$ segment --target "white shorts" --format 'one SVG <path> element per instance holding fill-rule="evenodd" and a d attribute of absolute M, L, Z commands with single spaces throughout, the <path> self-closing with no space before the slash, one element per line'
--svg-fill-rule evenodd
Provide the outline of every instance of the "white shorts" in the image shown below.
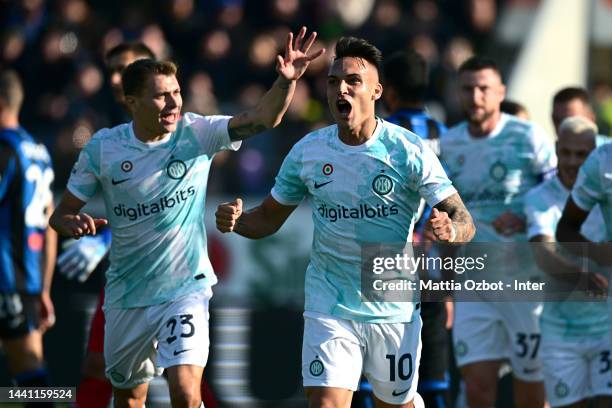
<path fill-rule="evenodd" d="M 456 302 L 455 307 L 455 317 L 452 331 L 453 335 L 454 353 L 459 367 L 476 362 L 494 360 L 509 360 L 514 374 L 518 379 L 529 382 L 543 381 L 542 364 L 538 354 L 541 349 L 539 318 L 542 308 L 540 303 L 526 302 Z"/>
<path fill-rule="evenodd" d="M 541 358 L 544 366 L 544 376 L 547 398 L 552 407 L 565 406 L 586 399 L 598 396 L 612 396 L 612 358 L 610 351 L 609 339 L 605 336 L 598 338 L 588 338 L 572 341 L 558 339 L 556 336 L 543 334 Z"/>
<path fill-rule="evenodd" d="M 209 349 L 208 304 L 212 294 L 211 288 L 190 294 L 171 302 L 142 308 L 112 309 L 105 310 L 105 328 L 104 351 L 107 377 L 115 388 L 132 388 L 142 383 L 148 382 L 156 375 L 161 375 L 164 369 L 172 366 L 189 364 L 204 367 L 208 358 Z"/>
<path fill-rule="evenodd" d="M 302 374 L 305 387 L 336 387 L 356 391 L 362 374 L 366 377 L 372 386 L 374 395 L 380 400 L 390 404 L 403 404 L 413 399 L 417 389 L 419 364 L 421 349 L 420 333 L 422 324 L 420 316 L 416 316 L 412 323 L 362 323 L 333 317 L 317 313 L 308 312 L 304 314 L 305 322 L 302 356 Z"/>

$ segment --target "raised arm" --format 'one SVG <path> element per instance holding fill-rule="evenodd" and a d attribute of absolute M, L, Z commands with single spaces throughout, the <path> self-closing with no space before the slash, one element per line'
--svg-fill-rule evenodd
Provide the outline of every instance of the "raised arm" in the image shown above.
<path fill-rule="evenodd" d="M 97 227 L 103 226 L 108 224 L 107 219 L 94 218 L 85 213 L 79 212 L 86 203 L 78 198 L 68 191 L 66 191 L 63 196 L 58 206 L 53 213 L 49 222 L 52 228 L 57 231 L 59 235 L 70 237 L 77 239 L 85 235 L 95 235 L 97 231 Z"/>
<path fill-rule="evenodd" d="M 430 219 L 430 221 L 435 237 L 440 241 L 464 243 L 468 242 L 474 237 L 475 229 L 472 218 L 464 204 L 458 193 L 454 193 L 434 206 Z"/>
<path fill-rule="evenodd" d="M 308 39 L 304 40 L 307 31 L 306 27 L 302 27 L 294 41 L 292 32 L 288 34 L 284 58 L 278 54 L 276 68 L 279 76 L 271 88 L 262 98 L 256 107 L 233 117 L 229 122 L 228 128 L 231 141 L 242 140 L 268 129 L 277 126 L 286 112 L 293 97 L 297 81 L 306 70 L 310 62 L 324 53 L 325 48 L 309 55 L 308 53 L 316 38 L 316 32 L 311 33 Z"/>
<path fill-rule="evenodd" d="M 230 203 L 224 203 L 219 206 L 216 213 L 216 222 L 218 230 L 224 233 L 229 232 L 234 232 L 249 239 L 259 239 L 274 234 L 284 223 L 291 213 L 295 210 L 296 206 L 285 206 L 276 201 L 270 194 L 259 206 L 245 212 L 242 211 L 242 200 L 239 198 Z"/>

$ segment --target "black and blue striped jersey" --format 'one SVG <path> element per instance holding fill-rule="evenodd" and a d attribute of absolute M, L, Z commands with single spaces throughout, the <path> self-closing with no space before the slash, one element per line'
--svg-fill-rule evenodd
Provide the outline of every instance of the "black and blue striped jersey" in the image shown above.
<path fill-rule="evenodd" d="M 440 136 L 448 130 L 446 126 L 433 118 L 427 113 L 425 109 L 406 109 L 401 109 L 389 116 L 386 120 L 390 122 L 405 128 L 422 138 L 434 152 L 438 157 L 440 154 Z M 431 207 L 425 206 L 422 214 L 415 226 L 415 231 L 420 232 L 424 226 L 431 213 Z"/>
<path fill-rule="evenodd" d="M 23 128 L 0 129 L 0 293 L 18 293 L 37 294 L 42 291 L 42 260 L 45 236 L 48 220 L 47 208 L 52 198 L 51 187 L 54 175 L 49 154 L 44 145 L 36 143 Z"/>

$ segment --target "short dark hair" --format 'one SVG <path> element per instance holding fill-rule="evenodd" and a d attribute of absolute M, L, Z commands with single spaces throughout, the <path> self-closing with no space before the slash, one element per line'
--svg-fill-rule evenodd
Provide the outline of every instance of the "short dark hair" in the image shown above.
<path fill-rule="evenodd" d="M 24 95 L 22 84 L 17 73 L 13 70 L 0 70 L 0 98 L 8 107 L 11 111 L 18 112 L 20 109 L 23 101 Z"/>
<path fill-rule="evenodd" d="M 579 87 L 567 87 L 560 90 L 554 95 L 553 100 L 553 104 L 562 103 L 566 103 L 571 101 L 577 99 L 581 100 L 585 105 L 590 105 L 590 97 L 588 92 L 586 89 Z"/>
<path fill-rule="evenodd" d="M 498 74 L 501 79 L 502 76 L 500 70 L 496 62 L 492 59 L 487 57 L 477 56 L 473 56 L 461 64 L 459 68 L 459 73 L 468 72 L 478 71 L 486 69 L 492 69 Z"/>
<path fill-rule="evenodd" d="M 146 57 L 149 59 L 156 60 L 155 56 L 151 49 L 142 42 L 124 42 L 126 43 L 121 43 L 107 51 L 105 55 L 105 61 L 108 61 L 112 58 L 120 54 L 127 52 L 132 52 L 137 55 Z"/>
<path fill-rule="evenodd" d="M 527 110 L 525 106 L 515 101 L 506 99 L 501 102 L 500 107 L 501 112 L 509 114 L 515 116 L 521 112 L 527 112 Z"/>
<path fill-rule="evenodd" d="M 379 73 L 380 75 L 382 72 L 382 54 L 379 49 L 364 39 L 353 37 L 341 37 L 336 44 L 335 49 L 335 60 L 346 57 L 352 57 L 361 58 L 369 62 L 374 65 Z"/>
<path fill-rule="evenodd" d="M 151 59 L 142 59 L 134 62 L 126 67 L 122 75 L 122 85 L 125 95 L 137 96 L 142 92 L 149 77 L 156 75 L 176 75 L 177 71 L 177 67 L 173 62 L 167 61 L 155 61 Z"/>
<path fill-rule="evenodd" d="M 386 59 L 383 65 L 384 77 L 385 82 L 396 90 L 399 96 L 400 100 L 407 102 L 422 102 L 424 98 L 428 85 L 428 72 L 426 60 L 420 54 L 413 50 L 396 52 Z"/>

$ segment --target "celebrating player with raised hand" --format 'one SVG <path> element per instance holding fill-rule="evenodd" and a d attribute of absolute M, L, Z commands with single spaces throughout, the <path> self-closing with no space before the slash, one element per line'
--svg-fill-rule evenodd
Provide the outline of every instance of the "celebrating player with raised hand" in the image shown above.
<path fill-rule="evenodd" d="M 208 301 L 216 278 L 207 256 L 204 217 L 206 183 L 212 158 L 217 151 L 238 149 L 241 140 L 279 124 L 293 96 L 296 80 L 302 76 L 311 61 L 325 52 L 308 53 L 317 36 L 314 32 L 307 38 L 304 26 L 295 38 L 289 33 L 285 53 L 277 62 L 278 79 L 255 108 L 236 116 L 202 116 L 191 113 L 181 114 L 182 100 L 174 63 L 146 59 L 133 62 L 123 72 L 122 81 L 125 97 L 133 122 L 97 132 L 81 153 L 68 184 L 68 189 L 52 217 L 51 224 L 62 235 L 78 237 L 94 233 L 106 220 L 93 218 L 79 211 L 98 189 L 102 192 L 113 237 L 105 295 L 106 332 L 104 349 L 107 375 L 114 387 L 115 404 L 119 406 L 143 406 L 149 380 L 163 368 L 167 368 L 172 405 L 193 407 L 201 404 L 199 385 L 208 354 Z"/>
<path fill-rule="evenodd" d="M 224 232 L 234 232 L 249 238 L 261 238 L 276 232 L 303 199 L 308 197 L 313 212 L 314 239 L 310 262 L 306 274 L 306 294 L 304 340 L 302 352 L 302 374 L 311 407 L 348 407 L 363 373 L 372 386 L 377 407 L 404 407 L 422 406 L 422 401 L 416 392 L 419 365 L 421 321 L 418 302 L 366 302 L 362 299 L 361 276 L 361 248 L 368 243 L 411 243 L 413 226 L 422 198 L 439 211 L 436 221 L 436 233 L 441 240 L 463 242 L 471 240 L 474 230 L 470 216 L 434 154 L 421 138 L 403 128 L 375 117 L 375 103 L 383 92 L 379 79 L 382 55 L 378 49 L 363 39 L 348 37 L 337 41 L 334 59 L 328 73 L 327 88 L 328 105 L 336 124 L 310 133 L 295 145 L 284 161 L 270 195 L 258 207 L 244 212 L 240 199 L 219 206 L 216 215 L 218 229 Z"/>

